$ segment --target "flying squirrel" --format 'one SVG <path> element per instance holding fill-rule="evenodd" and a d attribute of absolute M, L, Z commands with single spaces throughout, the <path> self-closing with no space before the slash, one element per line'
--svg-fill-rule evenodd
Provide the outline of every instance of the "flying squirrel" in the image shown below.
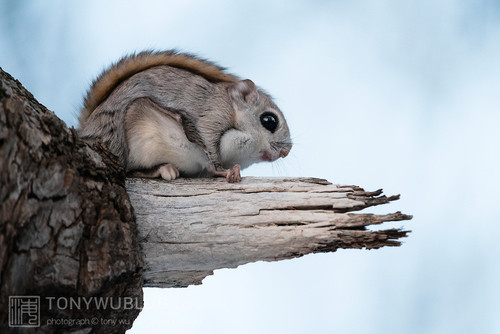
<path fill-rule="evenodd" d="M 80 113 L 78 133 L 87 142 L 101 140 L 120 160 L 129 176 L 150 177 L 161 177 L 166 180 L 173 180 L 181 175 L 191 177 L 210 175 L 224 177 L 230 182 L 241 181 L 240 170 L 260 161 L 273 161 L 287 156 L 292 146 L 289 129 L 282 113 L 270 96 L 248 79 L 242 80 L 216 64 L 189 54 L 170 51 L 146 51 L 124 57 L 103 72 L 92 84 L 84 100 L 84 105 Z"/>

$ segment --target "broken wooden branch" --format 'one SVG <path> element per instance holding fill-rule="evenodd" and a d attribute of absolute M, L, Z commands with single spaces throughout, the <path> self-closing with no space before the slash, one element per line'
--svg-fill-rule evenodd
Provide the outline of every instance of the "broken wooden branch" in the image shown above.
<path fill-rule="evenodd" d="M 241 183 L 231 184 L 221 179 L 181 179 L 170 182 L 142 179 L 127 179 L 126 187 L 136 215 L 139 233 L 139 241 L 142 245 L 145 263 L 144 272 L 144 286 L 167 287 L 181 287 L 200 283 L 203 278 L 220 268 L 233 268 L 246 263 L 258 261 L 273 261 L 298 257 L 309 253 L 330 252 L 340 248 L 375 248 L 400 245 L 399 238 L 406 236 L 408 231 L 393 229 L 370 231 L 365 227 L 389 221 L 407 220 L 412 218 L 399 212 L 383 215 L 350 212 L 396 200 L 399 196 L 388 197 L 381 195 L 382 191 L 367 192 L 358 187 L 333 185 L 324 180 L 311 178 L 264 178 L 244 177 Z"/>

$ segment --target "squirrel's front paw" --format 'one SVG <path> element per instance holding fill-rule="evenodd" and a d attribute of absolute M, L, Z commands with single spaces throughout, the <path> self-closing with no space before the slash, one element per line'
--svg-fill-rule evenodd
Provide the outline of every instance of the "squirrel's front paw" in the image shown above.
<path fill-rule="evenodd" d="M 236 165 L 232 167 L 233 168 L 227 170 L 226 180 L 231 183 L 238 182 L 242 181 L 241 180 L 240 170 L 241 170 L 239 165 L 237 163 Z"/>
<path fill-rule="evenodd" d="M 237 164 L 230 169 L 215 171 L 213 175 L 216 177 L 225 177 L 228 182 L 231 183 L 240 182 L 241 180 L 240 170 L 241 170 L 240 166 Z"/>
<path fill-rule="evenodd" d="M 170 164 L 165 164 L 161 166 L 160 166 L 158 170 L 160 174 L 161 177 L 165 180 L 173 180 L 179 177 L 179 172 L 177 168 Z"/>

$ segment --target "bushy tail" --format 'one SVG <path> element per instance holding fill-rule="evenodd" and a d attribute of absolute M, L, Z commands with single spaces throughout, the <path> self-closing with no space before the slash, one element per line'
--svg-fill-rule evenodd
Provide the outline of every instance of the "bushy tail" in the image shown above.
<path fill-rule="evenodd" d="M 239 79 L 235 76 L 225 72 L 225 68 L 219 66 L 214 63 L 186 53 L 180 53 L 174 50 L 160 51 L 146 51 L 124 57 L 119 61 L 111 66 L 97 77 L 93 82 L 84 100 L 84 104 L 79 117 L 80 126 L 90 115 L 112 92 L 118 85 L 135 74 L 153 67 L 165 65 L 183 69 L 202 76 L 212 82 L 234 82 Z"/>

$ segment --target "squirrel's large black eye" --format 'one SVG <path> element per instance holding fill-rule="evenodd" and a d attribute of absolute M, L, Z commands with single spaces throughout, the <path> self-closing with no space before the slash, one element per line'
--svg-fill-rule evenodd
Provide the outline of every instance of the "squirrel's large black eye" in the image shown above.
<path fill-rule="evenodd" d="M 278 118 L 275 114 L 268 112 L 263 114 L 262 114 L 260 118 L 261 123 L 263 126 L 265 128 L 272 133 L 274 133 L 278 125 Z"/>

